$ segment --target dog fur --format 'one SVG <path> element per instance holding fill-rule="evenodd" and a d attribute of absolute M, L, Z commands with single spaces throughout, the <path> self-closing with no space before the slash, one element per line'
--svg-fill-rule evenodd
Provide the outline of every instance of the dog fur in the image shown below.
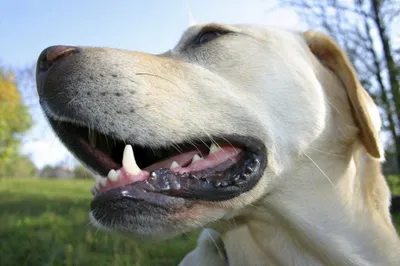
<path fill-rule="evenodd" d="M 144 145 L 160 145 L 192 139 L 205 134 L 215 136 L 234 133 L 263 140 L 268 152 L 268 165 L 263 176 L 253 189 L 233 199 L 222 202 L 193 201 L 191 207 L 178 211 L 141 217 L 144 222 L 140 228 L 131 228 L 128 219 L 124 228 L 115 228 L 143 236 L 161 234 L 168 237 L 200 227 L 209 227 L 200 236 L 197 247 L 182 260 L 180 266 L 307 265 L 354 265 L 361 266 L 384 265 L 400 265 L 400 243 L 389 212 L 390 192 L 380 169 L 384 154 L 379 135 L 381 124 L 377 107 L 359 82 L 356 74 L 343 51 L 326 35 L 311 31 L 303 33 L 258 26 L 206 24 L 189 27 L 175 48 L 161 55 L 156 55 L 100 48 L 84 48 L 81 61 L 68 74 L 76 77 L 68 85 L 81 97 L 72 103 L 86 121 L 92 124 L 101 121 L 102 132 L 114 134 L 118 138 Z M 203 45 L 193 45 L 193 39 L 202 31 L 212 29 L 231 31 Z M 94 224 L 104 226 L 97 219 Z M 110 103 L 105 107 L 101 104 L 105 102 Z"/>

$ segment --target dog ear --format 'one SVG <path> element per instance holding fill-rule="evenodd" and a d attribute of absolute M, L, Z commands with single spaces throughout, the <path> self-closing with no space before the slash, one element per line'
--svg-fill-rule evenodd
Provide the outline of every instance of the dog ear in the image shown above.
<path fill-rule="evenodd" d="M 378 110 L 372 99 L 358 80 L 357 75 L 348 58 L 341 49 L 331 38 L 324 34 L 307 30 L 304 34 L 305 39 L 310 49 L 323 65 L 332 71 L 341 81 L 345 88 L 352 107 L 353 116 L 357 125 L 360 130 L 360 138 L 368 153 L 375 158 L 379 158 L 383 157 L 383 149 L 379 139 L 380 121 Z"/>

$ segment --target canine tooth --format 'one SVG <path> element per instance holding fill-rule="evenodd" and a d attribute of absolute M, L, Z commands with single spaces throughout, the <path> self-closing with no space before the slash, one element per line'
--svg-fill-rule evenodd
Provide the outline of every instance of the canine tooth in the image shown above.
<path fill-rule="evenodd" d="M 107 179 L 105 178 L 101 178 L 99 181 L 100 185 L 104 187 L 104 185 L 105 187 L 107 183 Z"/>
<path fill-rule="evenodd" d="M 141 170 L 138 166 L 135 160 L 133 150 L 131 145 L 126 145 L 123 153 L 123 157 L 122 164 L 125 169 L 128 173 L 133 175 L 138 174 L 142 171 Z"/>
<path fill-rule="evenodd" d="M 107 178 L 108 176 L 108 179 L 112 181 L 116 181 L 118 178 L 118 176 L 117 171 L 116 171 L 113 169 L 112 168 L 109 172 Z"/>
<path fill-rule="evenodd" d="M 216 146 L 214 143 L 210 146 L 210 150 L 209 154 L 215 153 L 216 152 L 220 150 L 221 150 L 221 148 Z"/>
<path fill-rule="evenodd" d="M 179 163 L 175 161 L 174 160 L 171 164 L 170 168 L 173 168 L 180 167 Z"/>
<path fill-rule="evenodd" d="M 193 157 L 192 162 L 199 161 L 197 160 L 201 160 L 204 159 L 197 154 L 196 153 Z"/>

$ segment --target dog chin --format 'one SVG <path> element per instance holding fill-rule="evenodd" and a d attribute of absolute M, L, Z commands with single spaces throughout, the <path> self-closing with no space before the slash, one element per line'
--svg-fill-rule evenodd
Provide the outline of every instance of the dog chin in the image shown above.
<path fill-rule="evenodd" d="M 107 231 L 111 231 L 147 240 L 164 240 L 193 230 L 202 227 L 210 225 L 222 219 L 228 213 L 228 209 L 218 206 L 218 204 L 198 201 L 199 202 L 186 200 L 181 207 L 168 209 L 164 206 L 154 206 L 153 204 L 143 201 L 135 202 L 136 206 L 129 206 L 129 209 L 122 210 L 118 209 L 118 205 L 125 205 L 124 200 L 114 204 L 116 209 L 114 213 L 104 213 L 104 209 L 96 209 L 91 211 L 89 215 L 91 223 L 94 227 Z M 133 204 L 131 201 L 129 204 Z"/>

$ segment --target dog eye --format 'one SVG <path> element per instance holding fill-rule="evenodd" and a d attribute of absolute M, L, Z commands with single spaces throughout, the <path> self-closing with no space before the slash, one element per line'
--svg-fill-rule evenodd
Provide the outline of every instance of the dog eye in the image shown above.
<path fill-rule="evenodd" d="M 205 32 L 199 35 L 196 41 L 196 44 L 203 44 L 219 37 L 222 34 L 219 32 L 213 31 L 211 32 Z"/>

